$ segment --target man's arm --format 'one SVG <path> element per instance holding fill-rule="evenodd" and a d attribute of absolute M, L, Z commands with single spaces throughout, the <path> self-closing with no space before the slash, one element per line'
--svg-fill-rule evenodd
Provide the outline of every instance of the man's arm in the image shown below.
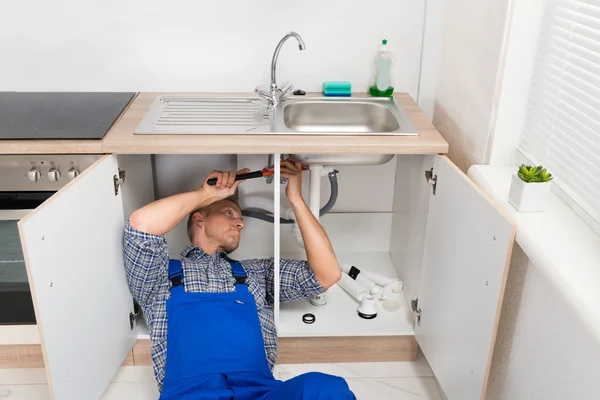
<path fill-rule="evenodd" d="M 311 268 L 306 261 L 293 259 L 280 259 L 280 292 L 279 301 L 284 302 L 294 301 L 303 299 L 312 298 L 325 292 L 326 289 L 320 284 Z M 274 291 L 274 257 L 266 259 L 253 259 L 244 261 L 244 267 L 249 266 L 255 266 L 255 269 L 261 271 L 265 276 L 267 303 L 272 306 L 275 300 Z"/>
<path fill-rule="evenodd" d="M 125 225 L 124 238 L 124 261 L 128 285 L 133 298 L 144 308 L 150 305 L 154 297 L 155 292 L 161 279 L 161 271 L 166 274 L 168 263 L 168 248 L 164 236 L 159 236 L 146 233 L 133 228 L 129 222 Z"/>
<path fill-rule="evenodd" d="M 206 178 L 202 187 L 191 191 L 170 196 L 153 202 L 134 212 L 131 216 L 130 220 L 131 226 L 140 231 L 154 235 L 164 235 L 175 227 L 179 222 L 193 211 L 234 194 L 237 187 L 242 181 L 235 181 L 236 173 L 233 171 L 228 172 L 212 171 Z M 217 178 L 217 183 L 213 186 L 208 185 L 207 182 L 209 178 Z M 249 172 L 248 168 L 237 172 L 242 173 Z"/>
<path fill-rule="evenodd" d="M 293 208 L 296 218 L 304 243 L 308 264 L 314 273 L 318 281 L 323 288 L 327 289 L 337 283 L 341 278 L 341 269 L 337 260 L 331 244 L 326 234 L 318 220 L 316 219 L 304 201 L 301 191 L 302 179 L 302 169 L 300 165 L 289 160 L 281 161 L 281 175 L 289 180 L 286 189 L 286 194 Z"/>

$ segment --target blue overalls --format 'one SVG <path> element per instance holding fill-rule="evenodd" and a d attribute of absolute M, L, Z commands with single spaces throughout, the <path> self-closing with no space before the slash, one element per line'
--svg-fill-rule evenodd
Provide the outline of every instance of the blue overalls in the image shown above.
<path fill-rule="evenodd" d="M 185 292 L 183 282 L 184 278 L 180 260 L 169 260 L 169 272 L 172 285 L 171 296 L 167 301 L 167 352 L 165 376 L 160 400 L 210 399 L 215 400 L 307 400 L 356 400 L 343 378 L 319 373 L 307 373 L 284 382 L 275 379 L 268 366 L 258 314 L 254 297 L 248 290 L 245 271 L 239 262 L 229 259 L 236 282 L 235 292 L 217 293 Z"/>

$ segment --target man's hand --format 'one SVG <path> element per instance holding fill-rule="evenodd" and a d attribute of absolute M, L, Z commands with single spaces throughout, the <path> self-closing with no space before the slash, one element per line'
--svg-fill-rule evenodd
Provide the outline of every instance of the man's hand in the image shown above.
<path fill-rule="evenodd" d="M 233 171 L 228 172 L 215 170 L 210 173 L 205 179 L 203 184 L 199 190 L 206 192 L 207 200 L 211 203 L 213 203 L 233 195 L 238 187 L 244 180 L 235 181 L 236 175 L 242 174 L 250 172 L 249 168 L 244 168 L 236 173 Z M 217 178 L 217 182 L 214 186 L 208 185 L 207 181 L 212 178 Z"/>
<path fill-rule="evenodd" d="M 291 204 L 301 201 L 303 201 L 302 194 L 302 165 L 298 163 L 291 160 L 285 160 L 280 163 L 280 175 L 288 180 L 287 186 L 285 192 Z"/>

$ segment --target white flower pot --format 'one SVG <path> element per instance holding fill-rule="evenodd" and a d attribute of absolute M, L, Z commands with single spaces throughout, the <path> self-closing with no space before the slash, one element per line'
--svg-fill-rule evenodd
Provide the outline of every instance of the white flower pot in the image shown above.
<path fill-rule="evenodd" d="M 509 202 L 520 212 L 540 212 L 545 210 L 551 187 L 551 182 L 544 182 L 528 183 L 521 180 L 516 173 L 512 177 L 512 179 L 509 194 Z"/>

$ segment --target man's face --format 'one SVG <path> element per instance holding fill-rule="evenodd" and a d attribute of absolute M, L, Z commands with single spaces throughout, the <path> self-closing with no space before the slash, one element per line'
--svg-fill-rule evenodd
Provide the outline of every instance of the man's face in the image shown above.
<path fill-rule="evenodd" d="M 204 229 L 206 237 L 213 243 L 222 248 L 225 252 L 230 253 L 237 249 L 239 246 L 241 231 L 244 226 L 240 209 L 236 204 L 229 200 L 222 200 L 211 205 L 211 210 L 208 216 L 204 220 Z"/>

